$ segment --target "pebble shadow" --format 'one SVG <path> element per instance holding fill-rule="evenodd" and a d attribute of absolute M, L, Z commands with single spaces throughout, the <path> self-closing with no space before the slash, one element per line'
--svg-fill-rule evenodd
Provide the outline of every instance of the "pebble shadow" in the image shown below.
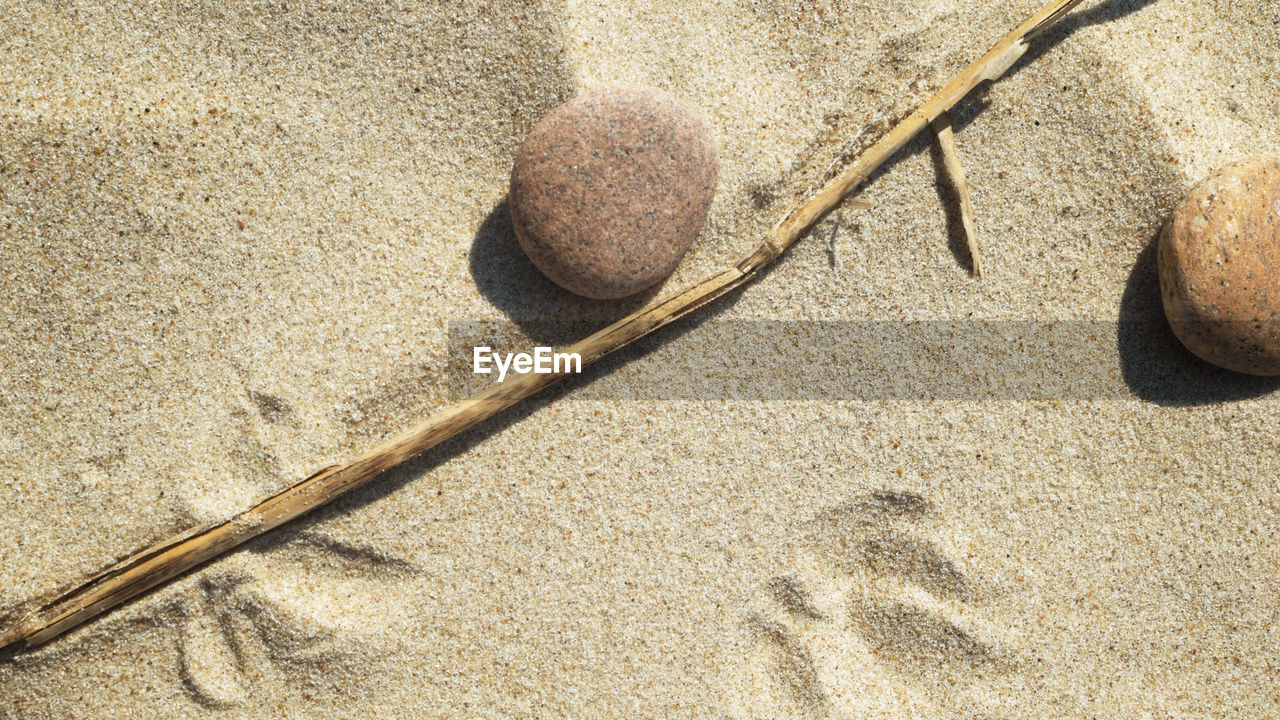
<path fill-rule="evenodd" d="M 629 297 L 617 300 L 599 300 L 582 297 L 557 286 L 538 270 L 527 257 L 515 237 L 508 200 L 504 198 L 488 215 L 474 237 L 469 254 L 469 268 L 479 292 L 521 329 L 530 340 L 539 344 L 562 345 L 570 343 L 640 308 L 656 295 L 658 286 Z"/>
<path fill-rule="evenodd" d="M 1138 258 L 1128 279 L 1121 301 L 1117 326 L 1117 341 L 1123 379 L 1130 390 L 1140 398 L 1160 405 L 1185 407 L 1242 400 L 1266 394 L 1280 388 L 1280 377 L 1260 377 L 1233 372 L 1208 363 L 1187 350 L 1174 334 L 1164 315 L 1156 263 L 1158 232 L 1150 240 Z"/>

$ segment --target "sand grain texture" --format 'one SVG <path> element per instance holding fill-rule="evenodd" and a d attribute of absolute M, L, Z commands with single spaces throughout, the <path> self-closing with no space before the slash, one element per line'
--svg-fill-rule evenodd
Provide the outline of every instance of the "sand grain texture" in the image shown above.
<path fill-rule="evenodd" d="M 1208 170 L 1249 154 L 1280 152 L 1277 8 L 1220 3 L 1116 0 L 1085 3 L 998 83 L 954 109 L 953 120 L 983 240 L 985 280 L 969 279 L 928 137 L 910 145 L 862 194 L 874 207 L 839 209 L 754 286 L 656 343 L 458 439 L 381 482 L 33 653 L 0 660 L 0 717 L 183 717 L 214 707 L 227 717 L 365 717 L 359 702 L 387 717 L 1273 717 L 1280 709 L 1273 648 L 1280 644 L 1276 384 L 1222 372 L 1185 353 L 1162 320 L 1153 243 L 1169 209 Z M 720 144 L 720 180 L 706 230 L 663 287 L 681 288 L 742 255 L 864 135 L 917 102 L 1040 3 L 894 0 L 871 3 L 644 3 L 176 6 L 5 4 L 0 16 L 0 197 L 0 613 L 17 614 L 132 550 L 195 523 L 212 521 L 401 429 L 451 399 L 451 323 L 490 322 L 527 344 L 547 341 L 567 320 L 595 326 L 632 308 L 626 301 L 595 303 L 557 289 L 520 256 L 504 201 L 512 158 L 529 127 L 570 96 L 621 82 L 661 87 L 697 107 Z M 868 323 L 908 343 L 945 321 L 967 342 L 1006 337 L 1033 361 L 1010 381 L 998 354 L 973 362 L 977 394 L 936 382 L 930 369 L 957 365 L 941 342 L 884 369 L 874 346 L 828 347 L 820 357 L 837 369 L 815 394 L 806 372 L 733 338 L 760 322 L 804 348 L 828 324 Z"/>

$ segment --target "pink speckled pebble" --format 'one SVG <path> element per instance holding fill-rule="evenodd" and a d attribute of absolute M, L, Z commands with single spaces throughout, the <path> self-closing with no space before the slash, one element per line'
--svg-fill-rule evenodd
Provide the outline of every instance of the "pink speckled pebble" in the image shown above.
<path fill-rule="evenodd" d="M 1200 183 L 1175 208 L 1159 242 L 1159 268 L 1164 310 L 1176 335 L 1194 353 L 1209 362 L 1240 372 L 1258 375 L 1280 375 L 1280 157 L 1252 157 L 1227 166 Z"/>
<path fill-rule="evenodd" d="M 621 298 L 648 288 L 669 275 L 701 231 L 715 190 L 718 168 L 715 143 L 706 125 L 692 108 L 663 91 L 650 88 L 620 87 L 574 99 L 553 111 L 535 126 L 518 152 L 512 173 L 509 199 L 516 236 L 531 261 L 554 282 L 571 291 L 592 298 Z"/>

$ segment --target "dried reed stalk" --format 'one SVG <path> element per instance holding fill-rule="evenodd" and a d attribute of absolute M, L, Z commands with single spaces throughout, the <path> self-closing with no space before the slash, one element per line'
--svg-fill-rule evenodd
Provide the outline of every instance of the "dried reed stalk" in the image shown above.
<path fill-rule="evenodd" d="M 567 375 L 526 373 L 490 387 L 434 414 L 417 426 L 370 449 L 345 464 L 325 469 L 264 500 L 227 521 L 198 527 L 136 553 L 33 612 L 0 635 L 0 648 L 20 642 L 28 646 L 39 646 L 90 619 L 249 540 L 302 515 L 367 482 L 382 473 L 532 395 Z M 955 105 L 982 81 L 998 79 L 1026 50 L 1028 42 L 1060 19 L 1083 0 L 1055 0 L 1004 36 L 983 56 L 867 150 L 851 166 L 775 226 L 762 243 L 739 262 L 674 295 L 655 302 L 564 349 L 580 355 L 584 366 L 718 299 L 747 282 L 790 247 L 858 185 L 942 113 Z"/>

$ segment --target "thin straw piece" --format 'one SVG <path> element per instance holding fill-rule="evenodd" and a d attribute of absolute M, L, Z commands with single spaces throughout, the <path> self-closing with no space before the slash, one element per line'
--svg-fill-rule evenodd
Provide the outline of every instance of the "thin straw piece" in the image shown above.
<path fill-rule="evenodd" d="M 932 122 L 942 156 L 944 173 L 955 191 L 959 202 L 961 222 L 967 251 L 970 257 L 972 273 L 977 278 L 983 277 L 983 261 L 979 250 L 969 189 L 964 170 L 960 162 L 950 115 L 945 111 Z"/>

